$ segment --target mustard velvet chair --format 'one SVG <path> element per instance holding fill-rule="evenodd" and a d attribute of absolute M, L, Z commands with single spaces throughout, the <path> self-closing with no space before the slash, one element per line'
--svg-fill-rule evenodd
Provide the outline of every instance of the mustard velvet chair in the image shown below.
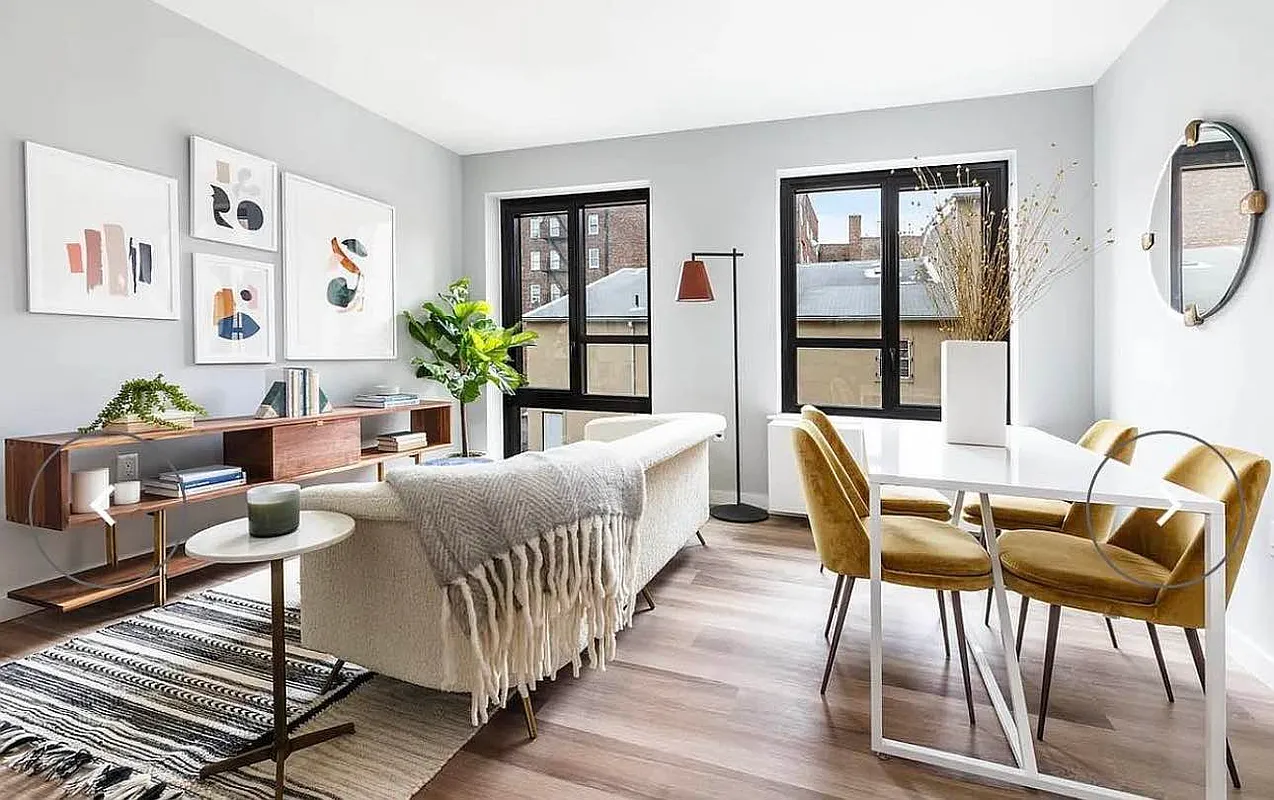
<path fill-rule="evenodd" d="M 832 453 L 834 470 L 844 485 L 859 517 L 865 519 L 869 517 L 867 502 L 869 495 L 868 480 L 851 452 L 827 415 L 815 406 L 804 405 L 801 412 L 802 419 L 814 424 Z M 899 487 L 886 487 L 882 492 L 882 514 L 893 515 L 920 516 L 945 521 L 952 519 L 953 511 L 945 496 L 934 490 Z M 846 578 L 838 575 L 831 600 L 825 625 L 824 638 L 828 637 Z M 949 633 L 944 596 L 941 591 L 936 591 L 946 657 L 950 658 Z"/>
<path fill-rule="evenodd" d="M 823 565 L 845 580 L 831 647 L 827 660 L 820 692 L 826 693 L 855 580 L 870 577 L 870 538 L 858 505 L 861 501 L 828 442 L 813 421 L 801 420 L 793 432 L 793 443 L 816 550 Z M 971 724 L 975 719 L 960 596 L 960 592 L 983 590 L 991 581 L 989 556 L 973 536 L 951 524 L 921 516 L 882 516 L 882 579 L 890 583 L 951 593 L 968 712 Z"/>
<path fill-rule="evenodd" d="M 1019 530 L 1006 532 L 998 538 L 1007 588 L 1050 605 L 1049 620 L 1037 736 L 1043 738 L 1062 606 L 1144 621 L 1149 625 L 1182 627 L 1201 683 L 1206 669 L 1197 631 L 1205 625 L 1205 592 L 1202 577 L 1206 557 L 1202 515 L 1178 512 L 1161 525 L 1162 509 L 1136 509 L 1100 546 L 1115 564 L 1138 581 L 1131 580 L 1110 567 L 1087 538 L 1070 532 Z M 1227 540 L 1226 585 L 1227 602 L 1241 566 L 1270 477 L 1270 461 L 1255 454 L 1223 445 L 1217 448 L 1238 475 L 1237 484 L 1228 467 L 1205 445 L 1193 447 L 1167 471 L 1164 479 L 1225 503 Z M 1234 786 L 1240 787 L 1237 769 L 1227 743 L 1227 763 Z M 1152 641 L 1158 639 L 1151 626 Z"/>
<path fill-rule="evenodd" d="M 882 514 L 918 516 L 944 521 L 950 520 L 953 514 L 950 502 L 941 492 L 932 489 L 905 487 L 884 487 L 881 496 Z M 812 422 L 818 429 L 832 449 L 834 456 L 848 474 L 853 487 L 864 503 L 869 496 L 869 488 L 867 478 L 828 416 L 814 405 L 804 405 L 801 410 L 802 419 Z"/>

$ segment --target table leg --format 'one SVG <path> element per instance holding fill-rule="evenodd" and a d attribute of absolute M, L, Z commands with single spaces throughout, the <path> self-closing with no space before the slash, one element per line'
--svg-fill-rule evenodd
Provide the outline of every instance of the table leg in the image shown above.
<path fill-rule="evenodd" d="M 882 570 L 881 555 L 883 534 L 882 529 L 881 486 L 873 481 L 869 488 L 870 589 L 870 613 L 871 629 L 870 652 L 870 709 L 872 749 L 876 752 L 881 751 L 884 738 L 883 727 L 883 646 L 882 611 Z"/>
<path fill-rule="evenodd" d="M 1016 724 L 1016 732 L 1021 768 L 1029 774 L 1037 773 L 1036 755 L 1030 729 L 1020 667 L 1016 654 L 1015 637 L 999 555 L 998 542 L 989 495 L 985 493 L 979 494 L 984 537 L 991 563 L 994 593 L 998 614 L 1000 635 L 1008 677 L 1013 720 Z M 1006 736 L 1012 735 L 1006 730 Z"/>
<path fill-rule="evenodd" d="M 285 611 L 284 586 L 284 561 L 271 561 L 271 639 L 272 683 L 274 720 L 273 741 L 269 744 L 203 767 L 199 773 L 202 778 L 272 759 L 275 763 L 275 799 L 283 800 L 286 780 L 285 761 L 291 753 L 329 740 L 338 736 L 355 733 L 355 726 L 351 723 L 341 724 L 291 738 L 288 731 L 287 714 Z"/>
<path fill-rule="evenodd" d="M 1222 800 L 1228 796 L 1226 765 L 1226 678 L 1225 623 L 1226 593 L 1225 589 L 1227 565 L 1213 571 L 1205 580 L 1206 638 L 1206 661 L 1211 668 L 1206 671 L 1205 710 L 1205 785 L 1207 800 Z M 1221 564 L 1227 556 L 1226 518 L 1223 511 L 1207 515 L 1205 522 L 1205 546 L 1208 566 Z"/>

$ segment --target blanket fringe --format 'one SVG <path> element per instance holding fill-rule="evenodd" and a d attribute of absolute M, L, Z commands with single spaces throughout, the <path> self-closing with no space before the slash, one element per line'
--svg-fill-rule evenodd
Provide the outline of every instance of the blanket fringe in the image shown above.
<path fill-rule="evenodd" d="M 184 790 L 171 786 L 164 781 L 126 766 L 112 764 L 95 757 L 87 750 L 73 748 L 26 731 L 12 723 L 0 722 L 0 765 L 11 770 L 42 778 L 60 784 L 65 795 L 92 797 L 96 800 L 176 800 L 185 794 Z"/>
<path fill-rule="evenodd" d="M 584 638 L 589 667 L 602 670 L 615 655 L 617 633 L 630 625 L 634 609 L 636 556 L 638 549 L 636 522 L 619 513 L 583 519 L 547 532 L 481 564 L 449 585 L 442 602 L 443 621 L 456 635 L 445 637 L 445 672 L 449 680 L 470 686 L 472 725 L 488 722 L 491 706 L 503 706 L 512 688 L 534 689 L 539 680 L 554 678 L 558 665 L 569 662 L 576 677 L 584 663 L 578 646 Z M 461 659 L 452 642 L 468 641 L 468 659 Z M 482 620 L 474 597 L 481 597 L 485 608 Z"/>

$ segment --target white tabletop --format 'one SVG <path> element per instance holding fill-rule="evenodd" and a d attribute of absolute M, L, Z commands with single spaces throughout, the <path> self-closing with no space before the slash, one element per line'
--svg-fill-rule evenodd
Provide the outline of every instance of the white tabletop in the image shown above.
<path fill-rule="evenodd" d="M 248 518 L 235 519 L 200 531 L 186 541 L 185 550 L 188 555 L 205 561 L 225 563 L 254 563 L 280 560 L 329 547 L 349 537 L 354 532 L 355 522 L 350 516 L 335 512 L 306 510 L 301 512 L 300 527 L 293 533 L 271 538 L 255 538 L 248 535 Z"/>
<path fill-rule="evenodd" d="M 1073 501 L 1084 500 L 1103 456 L 1032 427 L 1015 425 L 1009 428 L 1006 448 L 948 444 L 940 422 L 884 420 L 864 420 L 862 424 L 866 440 L 869 481 L 881 485 L 902 485 Z M 1093 501 L 1115 505 L 1169 508 L 1208 513 L 1224 510 L 1220 502 L 1168 482 L 1150 471 L 1111 459 L 1102 467 L 1091 497 Z"/>

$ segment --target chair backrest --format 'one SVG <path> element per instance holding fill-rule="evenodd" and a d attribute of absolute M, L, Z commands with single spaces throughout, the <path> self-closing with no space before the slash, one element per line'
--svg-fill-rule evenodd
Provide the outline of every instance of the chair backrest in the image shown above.
<path fill-rule="evenodd" d="M 1094 422 L 1077 443 L 1084 448 L 1127 464 L 1131 463 L 1134 453 L 1138 431 L 1136 427 L 1114 420 L 1105 419 Z M 1093 535 L 1101 542 L 1109 537 L 1116 510 L 1114 506 L 1093 504 L 1090 518 L 1084 503 L 1072 503 L 1062 526 L 1063 532 L 1089 537 L 1089 520 L 1091 520 Z"/>
<path fill-rule="evenodd" d="M 869 559 L 869 542 L 864 524 L 851 500 L 854 490 L 842 476 L 845 471 L 838 469 L 835 453 L 816 425 L 802 418 L 793 430 L 793 445 L 815 547 L 824 566 L 841 575 L 862 576 L 868 575 Z"/>
<path fill-rule="evenodd" d="M 814 405 L 804 405 L 801 410 L 802 419 L 814 424 L 831 450 L 843 471 L 847 474 L 852 491 L 849 498 L 861 518 L 870 514 L 867 502 L 870 495 L 868 479 L 828 416 Z"/>
<path fill-rule="evenodd" d="M 1136 509 L 1108 539 L 1111 543 L 1153 560 L 1170 571 L 1169 584 L 1174 586 L 1193 581 L 1190 586 L 1162 589 L 1157 600 L 1156 620 L 1164 623 L 1196 628 L 1204 625 L 1204 586 L 1201 580 L 1206 560 L 1203 516 L 1179 511 L 1161 525 L 1162 509 Z M 1199 444 L 1187 452 L 1164 474 L 1167 480 L 1224 503 L 1227 535 L 1226 596 L 1228 600 L 1242 563 L 1270 477 L 1270 462 L 1261 456 L 1232 447 L 1216 446 L 1238 476 L 1237 482 L 1224 462 L 1208 447 Z"/>

